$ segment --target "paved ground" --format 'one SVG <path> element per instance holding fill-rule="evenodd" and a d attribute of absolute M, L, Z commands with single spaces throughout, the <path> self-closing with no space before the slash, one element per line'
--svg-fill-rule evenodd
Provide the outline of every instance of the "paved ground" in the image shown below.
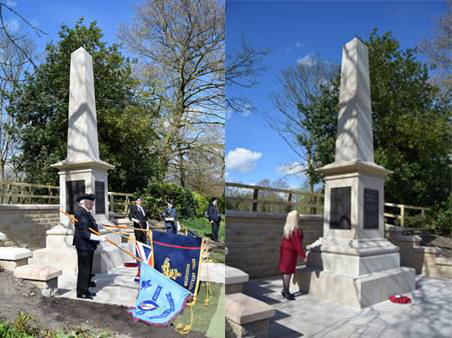
<path fill-rule="evenodd" d="M 120 267 L 103 274 L 97 274 L 93 279 L 97 285 L 95 288 L 90 288 L 91 292 L 96 292 L 96 297 L 92 300 L 83 300 L 85 301 L 108 304 L 112 304 L 128 306 L 135 306 L 135 302 L 138 288 L 138 283 L 134 282 L 134 278 L 137 272 L 137 268 L 126 268 Z M 58 279 L 59 292 L 57 297 L 76 299 L 76 294 L 75 290 L 76 284 L 76 275 L 65 274 Z M 212 282 L 224 284 L 224 264 L 214 263 L 209 263 L 207 270 L 205 263 L 203 266 L 204 268 L 201 273 L 201 280 L 204 281 L 208 279 Z M 218 320 L 212 320 L 208 332 L 217 333 L 218 330 L 224 332 L 224 295 L 221 296 L 216 308 L 214 317 Z M 222 315 L 221 321 L 217 317 Z M 224 287 L 221 289 L 224 294 Z"/>
<path fill-rule="evenodd" d="M 360 310 L 330 302 L 317 299 L 310 295 L 304 294 L 296 294 L 296 301 L 288 301 L 283 299 L 281 295 L 282 283 L 279 277 L 253 280 L 244 285 L 244 292 L 273 306 L 277 310 L 273 321 L 271 322 L 269 336 L 273 338 L 281 337 L 352 338 L 360 337 L 365 338 L 448 338 L 452 337 L 452 280 L 446 280 L 421 277 L 417 276 L 416 285 L 416 290 L 407 295 L 412 299 L 412 305 L 396 304 L 386 301 L 365 309 Z"/>

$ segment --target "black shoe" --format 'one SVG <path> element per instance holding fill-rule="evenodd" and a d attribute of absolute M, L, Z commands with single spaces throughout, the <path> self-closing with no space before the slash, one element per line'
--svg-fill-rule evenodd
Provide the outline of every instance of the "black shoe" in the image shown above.
<path fill-rule="evenodd" d="M 77 294 L 77 298 L 88 299 L 93 299 L 93 297 L 91 293 L 87 292 L 81 294 Z"/>
<path fill-rule="evenodd" d="M 295 300 L 295 299 L 294 295 L 289 292 L 290 291 L 283 290 L 281 293 L 283 297 L 287 299 L 288 300 Z"/>
<path fill-rule="evenodd" d="M 91 280 L 89 287 L 96 287 L 96 283 L 92 281 Z"/>
<path fill-rule="evenodd" d="M 96 295 L 96 293 L 89 292 L 89 293 L 91 297 L 95 297 Z"/>

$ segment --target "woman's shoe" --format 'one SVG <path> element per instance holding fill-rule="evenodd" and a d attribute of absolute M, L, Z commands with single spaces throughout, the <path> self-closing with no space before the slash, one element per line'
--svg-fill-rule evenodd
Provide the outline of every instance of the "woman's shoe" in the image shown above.
<path fill-rule="evenodd" d="M 280 293 L 282 293 L 282 296 L 288 300 L 295 300 L 295 297 L 288 291 L 284 290 Z"/>

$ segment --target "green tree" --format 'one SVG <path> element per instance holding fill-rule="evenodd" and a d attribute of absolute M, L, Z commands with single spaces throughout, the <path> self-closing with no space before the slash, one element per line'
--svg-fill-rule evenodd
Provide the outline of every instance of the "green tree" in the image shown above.
<path fill-rule="evenodd" d="M 73 28 L 63 25 L 59 33 L 60 40 L 55 44 L 49 44 L 46 48 L 47 55 L 45 62 L 38 66 L 33 74 L 27 74 L 25 82 L 17 92 L 13 105 L 19 127 L 17 132 L 20 138 L 21 154 L 16 158 L 16 162 L 26 175 L 28 181 L 36 183 L 57 183 L 57 171 L 49 165 L 66 158 L 69 93 L 70 57 L 72 52 L 82 46 L 92 55 L 93 63 L 100 155 L 103 160 L 117 166 L 109 175 L 109 185 L 112 190 L 129 192 L 146 185 L 153 178 L 162 176 L 153 145 L 157 137 L 153 129 L 154 115 L 151 103 L 139 96 L 138 83 L 132 76 L 130 61 L 121 55 L 117 45 L 108 46 L 103 42 L 101 30 L 94 21 L 88 26 L 84 25 L 82 17 Z"/>
<path fill-rule="evenodd" d="M 429 82 L 428 67 L 416 59 L 416 49 L 401 50 L 399 42 L 389 32 L 379 36 L 376 30 L 371 33 L 368 41 L 372 107 L 375 162 L 394 172 L 388 176 L 385 186 L 385 199 L 392 202 L 424 206 L 430 206 L 439 201 L 445 201 L 451 192 L 451 156 L 452 150 L 451 101 L 440 94 L 439 88 Z M 329 86 L 324 86 L 322 93 L 313 104 L 313 119 L 309 126 L 314 139 L 319 166 L 328 164 L 333 160 L 337 122 L 339 83 L 338 78 Z"/>
<path fill-rule="evenodd" d="M 160 131 L 160 163 L 165 168 L 171 167 L 178 171 L 178 180 L 181 186 L 187 186 L 187 165 L 192 151 L 203 151 L 207 146 L 199 141 L 209 132 L 216 129 L 224 133 L 225 43 L 224 2 L 215 0 L 145 0 L 137 9 L 133 24 L 121 28 L 120 39 L 129 47 L 130 51 L 138 55 L 143 64 L 140 73 L 148 94 L 158 103 L 163 122 Z M 214 148 L 223 144 L 213 144 Z M 221 172 L 221 165 L 216 171 Z"/>

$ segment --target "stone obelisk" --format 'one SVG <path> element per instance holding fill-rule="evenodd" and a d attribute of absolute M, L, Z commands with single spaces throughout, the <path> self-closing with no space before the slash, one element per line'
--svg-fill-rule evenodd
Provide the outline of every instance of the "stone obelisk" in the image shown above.
<path fill-rule="evenodd" d="M 392 294 L 402 294 L 414 290 L 414 269 L 401 267 L 399 249 L 384 238 L 384 180 L 390 171 L 374 163 L 370 85 L 367 47 L 360 39 L 354 38 L 343 47 L 337 136 L 334 162 L 319 169 L 325 179 L 324 231 L 318 245 L 310 250 L 306 268 L 302 269 L 295 280 L 302 290 L 323 298 L 359 308 L 366 307 L 385 300 Z"/>
<path fill-rule="evenodd" d="M 91 193 L 96 195 L 96 201 L 93 211 L 93 215 L 98 223 L 108 222 L 108 170 L 115 167 L 99 159 L 99 151 L 97 125 L 92 58 L 85 48 L 81 47 L 71 54 L 68 127 L 67 158 L 51 166 L 59 169 L 60 181 L 60 207 L 73 215 L 76 204 L 76 198 L 82 193 Z"/>
<path fill-rule="evenodd" d="M 51 166 L 59 169 L 60 185 L 60 209 L 73 214 L 78 204 L 76 200 L 79 195 L 86 193 L 95 194 L 96 199 L 92 213 L 102 233 L 109 233 L 101 225 L 110 223 L 108 217 L 108 170 L 115 167 L 99 159 L 99 151 L 92 57 L 84 48 L 82 46 L 71 54 L 68 125 L 67 158 Z M 46 242 L 46 248 L 33 251 L 33 263 L 52 266 L 62 269 L 64 273 L 75 273 L 77 269 L 77 253 L 72 244 L 74 229 L 68 217 L 60 212 L 60 224 L 47 231 Z M 104 272 L 122 264 L 127 257 L 123 254 L 121 250 L 106 243 L 102 243 L 95 252 L 93 272 Z M 121 240 L 118 234 L 110 234 L 108 238 L 120 245 Z"/>

